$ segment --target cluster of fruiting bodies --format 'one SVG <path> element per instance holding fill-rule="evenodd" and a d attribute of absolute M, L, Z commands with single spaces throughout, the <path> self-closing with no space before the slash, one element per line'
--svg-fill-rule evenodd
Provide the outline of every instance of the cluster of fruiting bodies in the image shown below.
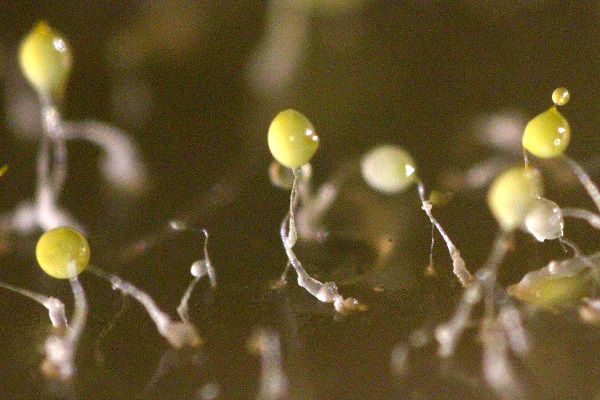
<path fill-rule="evenodd" d="M 583 169 L 564 154 L 570 139 L 570 126 L 557 107 L 568 103 L 569 92 L 561 87 L 552 94 L 554 106 L 532 119 L 526 127 L 522 139 L 525 164 L 512 167 L 498 175 L 489 188 L 487 199 L 490 211 L 498 222 L 500 233 L 486 264 L 476 273 L 470 273 L 457 248 L 432 213 L 433 206 L 417 173 L 417 167 L 410 153 L 396 144 L 379 145 L 367 152 L 360 161 L 360 170 L 366 184 L 385 195 L 394 195 L 415 185 L 424 211 L 447 245 L 455 275 L 464 288 L 464 294 L 455 315 L 447 322 L 438 326 L 433 335 L 439 345 L 438 353 L 444 357 L 452 356 L 463 331 L 472 325 L 473 306 L 483 300 L 485 306 L 480 326 L 484 353 L 484 372 L 488 381 L 499 393 L 512 385 L 517 396 L 519 388 L 509 366 L 502 369 L 503 379 L 498 379 L 498 369 L 485 366 L 506 364 L 507 353 L 527 353 L 529 344 L 521 322 L 523 317 L 513 301 L 497 302 L 496 273 L 508 249 L 512 233 L 521 230 L 531 234 L 539 241 L 559 239 L 573 250 L 573 257 L 529 274 L 506 292 L 521 300 L 544 305 L 555 305 L 563 301 L 583 301 L 589 319 L 600 313 L 597 300 L 573 298 L 577 290 L 550 290 L 557 281 L 574 287 L 582 275 L 596 279 L 598 275 L 595 259 L 583 256 L 563 235 L 564 216 L 584 218 L 597 228 L 600 216 L 589 211 L 577 209 L 563 209 L 544 196 L 541 174 L 529 161 L 529 154 L 539 158 L 563 158 L 573 169 L 600 209 L 600 194 Z M 42 139 L 38 176 L 38 225 L 46 231 L 37 242 L 36 255 L 40 266 L 50 277 L 70 280 L 75 298 L 75 314 L 69 326 L 61 301 L 20 290 L 24 294 L 35 298 L 48 308 L 54 325 L 59 329 L 46 340 L 45 371 L 67 378 L 74 374 L 74 353 L 86 319 L 87 304 L 84 292 L 77 276 L 87 269 L 108 280 L 114 288 L 134 297 L 147 309 L 161 334 L 175 347 L 198 346 L 202 341 L 187 316 L 187 300 L 195 282 L 207 274 L 214 286 L 215 278 L 205 246 L 205 258 L 192 267 L 194 278 L 179 307 L 180 321 L 172 321 L 168 315 L 158 309 L 149 295 L 117 276 L 89 266 L 90 250 L 86 239 L 79 230 L 66 226 L 70 221 L 53 205 L 64 180 L 64 143 L 54 103 L 62 97 L 71 65 L 71 58 L 66 41 L 45 23 L 41 23 L 23 41 L 20 54 L 22 71 L 42 100 L 48 128 Z M 281 223 L 281 239 L 289 263 L 281 280 L 283 284 L 290 265 L 296 271 L 299 285 L 320 301 L 333 304 L 338 313 L 366 309 L 359 300 L 342 297 L 335 283 L 318 281 L 307 273 L 293 251 L 299 236 L 297 226 L 297 203 L 304 201 L 303 207 L 310 207 L 310 197 L 302 199 L 302 191 L 310 177 L 310 161 L 319 147 L 319 136 L 310 121 L 300 112 L 289 108 L 275 116 L 268 130 L 268 146 L 278 165 L 271 171 L 281 185 L 291 188 L 289 211 Z M 335 196 L 336 188 L 332 186 L 319 208 L 322 213 Z M 55 158 L 53 164 L 48 158 L 51 152 Z"/>

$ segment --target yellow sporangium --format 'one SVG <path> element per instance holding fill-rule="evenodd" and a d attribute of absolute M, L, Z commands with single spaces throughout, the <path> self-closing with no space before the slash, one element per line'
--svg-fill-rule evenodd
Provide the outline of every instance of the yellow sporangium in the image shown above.
<path fill-rule="evenodd" d="M 59 279 L 70 279 L 75 277 L 87 268 L 90 258 L 90 248 L 87 240 L 78 230 L 69 227 L 63 226 L 48 230 L 39 238 L 36 248 L 36 256 L 38 263 L 44 272 L 53 277 Z"/>
<path fill-rule="evenodd" d="M 22 72 L 32 86 L 40 96 L 47 96 L 56 99 L 60 99 L 63 95 L 71 68 L 72 64 L 72 57 L 70 49 L 66 41 L 61 34 L 51 28 L 47 22 L 41 20 L 24 38 L 21 43 L 19 51 L 19 61 Z"/>
<path fill-rule="evenodd" d="M 566 104 L 571 96 L 566 88 L 556 88 L 552 94 L 552 98 L 555 105 L 544 112 L 539 114 L 530 121 L 525 128 L 522 140 L 523 147 L 532 154 L 541 158 L 551 158 L 563 154 L 569 144 L 571 131 L 569 124 L 565 117 L 558 111 L 557 107 Z"/>
<path fill-rule="evenodd" d="M 319 137 L 316 133 L 312 124 L 304 115 L 293 109 L 289 109 L 279 113 L 271 122 L 268 132 L 268 146 L 274 158 L 281 164 L 289 168 L 298 168 L 310 161 L 319 147 Z"/>

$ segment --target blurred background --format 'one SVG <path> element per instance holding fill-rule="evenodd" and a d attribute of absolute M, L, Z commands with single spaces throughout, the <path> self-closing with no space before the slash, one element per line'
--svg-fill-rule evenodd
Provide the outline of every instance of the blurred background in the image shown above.
<path fill-rule="evenodd" d="M 393 349 L 419 327 L 432 327 L 449 318 L 460 293 L 444 243 L 437 236 L 433 255 L 435 276 L 426 276 L 432 231 L 413 187 L 399 196 L 378 195 L 362 183 L 356 166 L 362 154 L 378 143 L 399 143 L 411 152 L 427 189 L 440 191 L 448 201 L 433 210 L 474 272 L 485 261 L 497 228 L 484 202 L 489 177 L 506 165 L 522 161 L 520 137 L 527 120 L 550 107 L 553 88 L 566 86 L 572 99 L 562 110 L 574 130 L 568 154 L 582 163 L 595 179 L 600 175 L 598 104 L 600 5 L 597 1 L 503 0 L 412 1 L 318 0 L 227 1 L 215 0 L 7 2 L 0 13 L 1 159 L 10 169 L 0 182 L 0 204 L 6 213 L 34 194 L 37 141 L 41 131 L 37 98 L 20 73 L 16 55 L 20 40 L 41 18 L 65 35 L 73 51 L 74 65 L 61 112 L 67 120 L 100 120 L 125 130 L 140 148 L 149 177 L 142 191 L 112 189 L 97 166 L 102 154 L 92 145 L 78 141 L 69 142 L 69 175 L 60 203 L 87 228 L 94 263 L 146 289 L 171 316 L 190 280 L 189 265 L 202 256 L 203 237 L 197 231 L 171 232 L 168 221 L 177 219 L 210 232 L 209 252 L 217 273 L 218 287 L 213 291 L 204 280 L 191 297 L 191 316 L 206 342 L 198 351 L 177 353 L 170 349 L 138 304 L 112 291 L 109 285 L 90 274 L 82 275 L 92 311 L 77 358 L 78 374 L 72 384 L 58 384 L 40 376 L 41 346 L 49 325 L 45 309 L 8 291 L 0 291 L 0 395 L 13 399 L 59 398 L 88 399 L 251 399 L 259 392 L 261 358 L 247 349 L 255 328 L 268 327 L 279 335 L 291 399 L 494 398 L 481 379 L 481 350 L 475 333 L 467 336 L 454 361 L 441 363 L 432 344 L 411 356 L 409 377 L 396 375 L 389 366 Z M 333 177 L 344 176 L 338 196 L 320 221 L 330 234 L 325 241 L 300 240 L 297 253 L 313 276 L 339 281 L 341 294 L 357 297 L 370 307 L 366 312 L 345 316 L 336 315 L 331 305 L 321 304 L 297 287 L 294 274 L 285 289 L 269 289 L 287 263 L 278 228 L 289 206 L 289 193 L 270 184 L 268 169 L 272 159 L 265 140 L 270 121 L 279 111 L 291 107 L 304 112 L 321 135 L 321 146 L 312 163 L 315 189 Z M 600 397 L 598 355 L 600 336 L 597 328 L 581 325 L 574 312 L 558 313 L 532 312 L 527 325 L 536 349 L 526 360 L 515 360 L 529 398 L 596 398 Z M 7 231 L 2 238 L 0 280 L 61 298 L 71 311 L 72 298 L 67 283 L 51 280 L 35 265 L 34 248 L 40 232 L 22 236 Z M 567 255 L 558 243 L 538 243 L 521 233 L 500 274 L 502 284 L 516 283 L 525 273 Z M 549 196 L 560 204 L 592 208 L 592 204 L 561 163 L 540 163 Z M 598 234 L 581 222 L 568 223 L 565 234 L 587 253 L 597 252 Z"/>

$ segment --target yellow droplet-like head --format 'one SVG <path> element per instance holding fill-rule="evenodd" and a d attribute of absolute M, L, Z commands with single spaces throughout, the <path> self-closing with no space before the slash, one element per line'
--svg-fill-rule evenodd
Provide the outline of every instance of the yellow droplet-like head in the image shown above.
<path fill-rule="evenodd" d="M 364 155 L 361 160 L 361 171 L 363 178 L 370 187 L 383 193 L 392 194 L 401 192 L 415 182 L 416 175 L 415 172 L 416 168 L 415 163 L 410 153 L 400 146 L 386 144 L 377 146 Z"/>
<path fill-rule="evenodd" d="M 523 147 L 532 154 L 541 158 L 551 158 L 562 154 L 568 146 L 570 139 L 570 127 L 568 121 L 557 109 L 555 105 L 546 111 L 533 118 L 526 126 L 522 139 Z"/>
<path fill-rule="evenodd" d="M 90 259 L 90 247 L 85 237 L 78 231 L 70 227 L 63 226 L 48 230 L 39 238 L 36 248 L 36 256 L 38 263 L 44 272 L 53 277 L 59 279 L 68 279 L 73 278 L 86 269 Z"/>
<path fill-rule="evenodd" d="M 319 147 L 319 136 L 315 133 L 314 128 L 310 121 L 301 113 L 293 109 L 289 109 L 279 113 L 273 120 L 270 125 L 268 132 L 268 146 L 274 158 L 281 164 L 290 168 L 297 168 L 309 162 Z"/>
<path fill-rule="evenodd" d="M 535 205 L 540 196 L 543 194 L 543 187 L 540 175 L 535 169 L 521 166 L 511 168 L 496 177 L 488 191 L 487 200 L 490 210 L 502 229 L 506 231 L 517 229 L 522 227 L 528 214 Z"/>
<path fill-rule="evenodd" d="M 71 68 L 72 62 L 71 52 L 67 43 L 61 34 L 51 28 L 45 21 L 41 21 L 24 37 L 21 43 L 19 51 L 19 59 L 21 70 L 24 75 L 40 96 L 49 96 L 56 99 L 60 99 L 63 95 Z"/>
<path fill-rule="evenodd" d="M 570 95 L 569 90 L 563 87 L 559 87 L 554 90 L 552 94 L 552 100 L 555 105 L 560 106 L 567 104 L 570 98 Z"/>

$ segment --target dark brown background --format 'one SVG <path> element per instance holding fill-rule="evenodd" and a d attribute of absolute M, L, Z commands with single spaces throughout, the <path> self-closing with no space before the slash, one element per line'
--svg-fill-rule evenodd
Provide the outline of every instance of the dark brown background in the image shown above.
<path fill-rule="evenodd" d="M 357 284 L 341 287 L 344 294 L 359 297 L 371 306 L 369 312 L 341 318 L 297 288 L 294 282 L 278 293 L 265 289 L 286 263 L 278 234 L 279 224 L 286 211 L 288 194 L 271 186 L 266 172 L 271 159 L 265 142 L 268 124 L 278 110 L 294 106 L 308 116 L 322 135 L 322 145 L 313 162 L 317 185 L 378 142 L 397 142 L 410 150 L 418 162 L 420 175 L 430 188 L 448 189 L 448 176 L 496 154 L 477 139 L 474 120 L 488 113 L 514 109 L 529 118 L 550 106 L 550 92 L 557 86 L 569 87 L 573 99 L 564 109 L 574 131 L 569 153 L 598 176 L 600 44 L 600 4 L 594 1 L 367 1 L 352 9 L 336 13 L 317 7 L 307 19 L 308 35 L 294 80 L 278 95 L 261 95 L 249 87 L 246 68 L 265 30 L 267 3 L 255 1 L 181 0 L 163 3 L 171 10 L 144 14 L 142 1 L 54 2 L 35 5 L 3 4 L 0 16 L 0 68 L 3 94 L 0 161 L 11 166 L 1 183 L 0 203 L 6 211 L 34 192 L 36 143 L 19 136 L 11 105 L 34 96 L 18 72 L 15 56 L 19 40 L 38 19 L 45 19 L 68 38 L 76 59 L 63 110 L 66 119 L 101 119 L 126 129 L 139 144 L 151 172 L 151 185 L 146 196 L 132 202 L 107 190 L 96 167 L 99 151 L 88 145 L 74 142 L 69 149 L 71 172 L 62 201 L 88 228 L 94 263 L 128 278 L 151 293 L 163 309 L 173 312 L 189 280 L 188 266 L 201 255 L 201 241 L 197 233 L 167 234 L 167 220 L 182 217 L 211 232 L 210 251 L 220 285 L 214 293 L 203 283 L 192 297 L 192 317 L 207 343 L 194 354 L 173 355 L 136 302 L 126 301 L 125 313 L 113 321 L 124 300 L 105 283 L 86 273 L 81 277 L 90 299 L 91 314 L 78 357 L 79 374 L 72 388 L 55 388 L 36 371 L 47 318 L 41 306 L 0 290 L 0 397 L 14 399 L 65 397 L 88 399 L 150 398 L 201 399 L 199 389 L 209 382 L 218 382 L 222 399 L 253 398 L 258 386 L 259 360 L 245 349 L 253 327 L 271 326 L 281 335 L 292 399 L 492 398 L 478 376 L 480 351 L 475 335 L 469 335 L 454 365 L 441 364 L 432 345 L 414 355 L 410 377 L 395 377 L 389 370 L 391 350 L 415 328 L 448 319 L 459 290 L 449 272 L 450 262 L 439 238 L 434 256 L 440 278 L 424 279 L 422 272 L 428 261 L 430 227 L 413 192 L 389 199 L 372 193 L 354 176 L 326 218 L 335 239 L 322 245 L 299 244 L 299 256 L 320 277 L 354 277 L 377 263 L 373 239 L 388 235 L 396 249 L 382 267 Z M 598 398 L 598 329 L 580 325 L 573 314 L 535 313 L 527 324 L 536 345 L 531 356 L 516 365 L 531 398 Z M 486 259 L 496 227 L 485 206 L 484 191 L 459 191 L 448 205 L 435 211 L 473 271 Z M 71 298 L 66 283 L 51 281 L 34 264 L 35 236 L 10 238 L 0 260 L 0 280 L 63 298 L 70 308 Z M 515 251 L 504 265 L 501 280 L 508 284 L 564 253 L 557 243 L 539 244 L 520 234 Z M 591 207 L 581 190 L 547 177 L 548 191 L 558 203 Z M 584 224 L 570 223 L 565 232 L 587 252 L 597 251 L 598 236 Z M 147 53 L 118 41 L 127 32 L 151 45 Z M 155 244 L 134 257 L 127 257 L 141 239 Z M 154 375 L 163 356 L 172 361 L 162 374 Z M 156 50 L 157 37 L 176 38 L 172 43 Z M 148 113 L 136 120 L 135 107 L 147 107 Z M 128 104 L 120 92 L 134 95 Z M 501 156 L 519 160 L 519 153 Z"/>

